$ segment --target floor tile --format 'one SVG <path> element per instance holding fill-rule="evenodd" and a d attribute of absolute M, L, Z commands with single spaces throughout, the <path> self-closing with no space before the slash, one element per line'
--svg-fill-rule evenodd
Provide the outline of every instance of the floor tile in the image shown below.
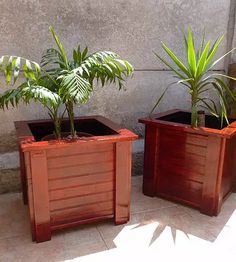
<path fill-rule="evenodd" d="M 231 194 L 224 203 L 220 214 L 216 217 L 210 217 L 202 214 L 197 210 L 155 197 L 153 198 L 142 195 L 142 177 L 133 177 L 132 183 L 131 220 L 126 224 L 117 226 L 111 221 L 107 221 L 54 232 L 51 241 L 37 244 L 31 241 L 30 227 L 27 206 L 23 205 L 20 193 L 0 195 L 0 262 L 7 262 L 11 261 L 22 262 L 36 262 L 47 261 L 51 262 L 68 261 L 85 261 L 100 261 L 104 262 L 109 261 L 126 261 L 127 257 L 131 260 L 137 260 L 182 261 L 194 261 L 215 260 L 234 261 L 236 256 L 235 241 L 236 243 L 236 194 Z"/>

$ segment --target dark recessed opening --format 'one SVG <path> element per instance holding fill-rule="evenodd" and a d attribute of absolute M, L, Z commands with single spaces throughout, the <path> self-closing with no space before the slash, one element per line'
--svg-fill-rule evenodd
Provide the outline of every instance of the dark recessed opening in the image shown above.
<path fill-rule="evenodd" d="M 191 125 L 191 113 L 189 112 L 184 112 L 180 111 L 169 115 L 158 118 L 155 119 L 171 122 L 183 124 Z M 205 115 L 205 127 L 209 128 L 218 129 L 220 129 L 219 130 L 224 128 L 228 125 L 224 120 L 223 126 L 221 126 L 221 122 L 220 119 L 216 118 L 215 116 L 209 115 Z M 229 123 L 231 123 L 236 120 L 234 119 L 229 119 Z"/>
<path fill-rule="evenodd" d="M 95 119 L 82 119 L 80 120 L 75 120 L 75 128 L 77 132 L 83 132 L 91 134 L 95 136 L 103 136 L 119 134 L 116 131 L 108 127 L 102 123 Z M 42 138 L 47 135 L 53 134 L 54 127 L 52 122 L 45 122 L 41 121 L 43 122 L 31 123 L 28 124 L 31 131 L 36 141 L 41 141 Z M 70 130 L 69 125 L 69 121 L 65 119 L 62 123 L 62 132 L 69 132 Z"/>

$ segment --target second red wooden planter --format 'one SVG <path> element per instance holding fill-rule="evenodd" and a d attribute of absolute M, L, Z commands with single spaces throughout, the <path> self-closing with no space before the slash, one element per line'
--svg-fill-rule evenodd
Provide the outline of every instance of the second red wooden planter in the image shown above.
<path fill-rule="evenodd" d="M 52 231 L 77 225 L 110 218 L 114 218 L 115 224 L 125 223 L 129 220 L 130 204 L 131 154 L 132 156 L 131 142 L 137 138 L 135 134 L 125 129 L 121 129 L 104 117 L 96 116 L 95 117 L 77 118 L 76 125 L 79 131 L 93 133 L 92 137 L 85 138 L 72 141 L 40 141 L 41 138 L 52 131 L 53 127 L 51 121 L 21 121 L 15 123 L 18 135 L 21 164 L 21 174 L 24 202 L 28 202 L 30 215 L 33 240 L 39 242 L 50 240 Z M 66 128 L 68 122 L 65 121 L 62 128 Z"/>
<path fill-rule="evenodd" d="M 145 147 L 144 166 L 143 189 L 144 194 L 150 196 L 158 196 L 186 204 L 199 209 L 203 213 L 209 215 L 217 215 L 220 211 L 221 206 L 223 201 L 231 191 L 235 191 L 236 187 L 236 122 L 231 121 L 231 125 L 221 129 L 219 123 L 215 125 L 215 118 L 212 116 L 206 116 L 206 128 L 193 128 L 189 125 L 191 117 L 190 113 L 177 110 L 172 110 L 164 113 L 141 119 L 139 121 L 145 124 Z"/>

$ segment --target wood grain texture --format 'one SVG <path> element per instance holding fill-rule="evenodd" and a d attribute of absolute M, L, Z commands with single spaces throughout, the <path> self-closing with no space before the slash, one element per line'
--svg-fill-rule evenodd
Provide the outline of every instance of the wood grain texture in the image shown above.
<path fill-rule="evenodd" d="M 68 208 L 74 208 L 78 206 L 81 206 L 90 204 L 94 204 L 107 201 L 111 203 L 115 202 L 114 201 L 114 191 L 109 191 L 107 192 L 98 193 L 92 194 L 84 195 L 76 197 L 69 198 L 51 201 L 50 202 L 50 210 L 51 212 L 55 211 L 64 210 Z"/>
<path fill-rule="evenodd" d="M 131 174 L 132 147 L 131 142 L 117 142 L 116 145 L 115 153 L 116 157 L 116 161 L 115 188 L 115 222 L 117 225 L 125 223 L 130 220 L 130 200 L 131 182 L 131 178 L 130 174 Z"/>
<path fill-rule="evenodd" d="M 236 190 L 236 122 L 232 122 L 228 127 L 222 129 L 202 128 L 192 128 L 188 125 L 158 119 L 162 117 L 182 112 L 178 110 L 172 110 L 146 118 L 138 120 L 145 125 L 146 132 L 145 138 L 144 175 L 143 182 L 144 194 L 152 196 L 160 196 L 175 201 L 186 204 L 199 209 L 203 213 L 209 215 L 217 215 L 220 211 L 221 206 L 224 199 L 232 190 Z"/>
<path fill-rule="evenodd" d="M 37 141 L 20 139 L 23 137 L 33 137 L 27 125 L 32 124 L 40 124 L 45 128 L 50 121 L 46 120 L 37 121 L 21 122 L 17 123 L 20 144 L 20 149 L 24 155 L 22 167 L 22 173 L 26 176 L 29 204 L 30 217 L 32 229 L 32 239 L 38 242 L 49 240 L 51 236 L 51 231 L 97 221 L 108 219 L 114 219 L 115 223 L 118 224 L 127 222 L 129 218 L 130 202 L 131 157 L 131 141 L 135 140 L 137 136 L 131 132 L 125 129 L 121 129 L 105 118 L 96 116 L 87 118 L 90 120 L 94 118 L 102 124 L 107 125 L 104 130 L 114 129 L 112 135 L 96 136 L 86 139 L 80 139 L 73 141 L 61 140 L 63 141 Z M 79 118 L 85 122 L 86 118 Z"/>
<path fill-rule="evenodd" d="M 114 207 L 112 201 L 106 201 L 102 202 L 98 202 L 94 204 L 91 204 L 83 205 L 71 208 L 67 208 L 63 210 L 52 211 L 51 214 L 51 223 L 52 225 L 57 224 L 61 222 L 65 223 L 65 221 L 72 221 L 76 218 L 78 220 L 82 220 L 86 218 L 88 219 L 90 218 L 103 216 L 105 214 L 110 216 L 114 213 L 113 211 Z"/>
<path fill-rule="evenodd" d="M 206 146 L 207 140 L 205 136 L 199 136 L 187 133 L 182 133 L 179 131 L 166 130 L 162 128 L 159 131 L 159 149 L 160 153 L 158 169 L 158 175 L 156 187 L 159 196 L 166 196 L 171 195 L 172 199 L 181 200 L 185 203 L 190 203 L 196 207 L 200 207 L 203 178 L 205 170 L 205 162 Z M 197 154 L 185 150 L 189 145 L 193 148 L 197 148 Z"/>
<path fill-rule="evenodd" d="M 231 158 L 230 165 L 232 167 L 230 171 L 231 171 L 232 175 L 232 192 L 236 193 L 236 171 L 235 173 L 236 167 L 236 136 L 234 136 L 232 140 L 230 140 L 231 153 L 229 154 L 231 154 Z"/>
<path fill-rule="evenodd" d="M 160 142 L 159 135 L 159 130 L 156 128 L 152 126 L 146 125 L 145 130 L 145 152 L 144 156 L 143 179 L 143 193 L 146 195 L 150 196 L 154 196 L 156 193 L 156 186 L 157 182 L 158 170 L 157 166 L 159 162 L 159 140 Z"/>
<path fill-rule="evenodd" d="M 25 163 L 24 168 L 25 166 L 25 171 L 27 187 L 27 194 L 30 220 L 31 230 L 32 237 L 32 241 L 35 241 L 36 237 L 35 224 L 35 217 L 34 208 L 33 193 L 32 182 L 31 169 L 30 156 L 30 152 L 26 152 L 25 154 L 24 152 L 24 159 Z"/>
<path fill-rule="evenodd" d="M 27 187 L 27 180 L 26 171 L 24 155 L 22 151 L 20 145 L 18 148 L 20 164 L 20 174 L 21 180 L 22 194 L 23 202 L 26 206 L 28 204 Z"/>
<path fill-rule="evenodd" d="M 51 239 L 50 217 L 49 204 L 48 184 L 47 167 L 46 155 L 45 151 L 37 151 L 31 153 L 31 164 L 32 186 L 32 191 L 34 207 L 35 229 L 35 236 L 36 242 L 41 242 L 46 241 Z"/>
<path fill-rule="evenodd" d="M 103 162 L 97 163 L 98 162 L 91 164 L 92 163 L 85 164 L 81 166 L 83 168 L 80 168 L 76 165 L 64 167 L 62 168 L 58 168 L 48 169 L 49 178 L 50 180 L 64 178 L 68 177 L 83 176 L 97 174 L 110 172 L 114 172 L 114 163 L 112 162 Z"/>
<path fill-rule="evenodd" d="M 222 162 L 224 159 L 225 145 L 225 141 L 218 137 L 208 136 L 208 143 L 206 160 L 205 175 L 204 183 L 202 193 L 202 199 L 201 212 L 210 215 L 214 215 L 218 214 L 219 205 L 222 200 L 220 196 L 220 190 L 219 185 L 221 185 L 222 176 L 220 175 L 222 172 Z"/>

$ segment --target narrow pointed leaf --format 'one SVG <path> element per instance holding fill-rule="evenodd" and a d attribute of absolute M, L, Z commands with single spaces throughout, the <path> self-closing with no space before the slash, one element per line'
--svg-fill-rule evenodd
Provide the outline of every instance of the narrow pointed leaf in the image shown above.
<path fill-rule="evenodd" d="M 187 40 L 188 48 L 188 61 L 189 67 L 193 76 L 196 76 L 196 58 L 194 46 L 193 40 L 192 33 L 189 27 L 188 32 L 188 36 Z"/>

